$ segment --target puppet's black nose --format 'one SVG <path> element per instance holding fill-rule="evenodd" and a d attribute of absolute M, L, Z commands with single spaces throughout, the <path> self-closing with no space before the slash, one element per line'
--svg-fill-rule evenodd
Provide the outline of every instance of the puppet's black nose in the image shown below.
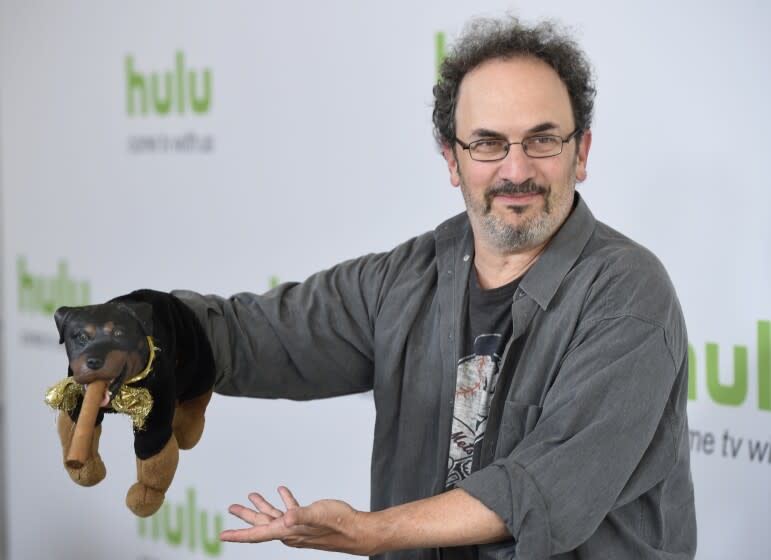
<path fill-rule="evenodd" d="M 86 364 L 89 369 L 94 370 L 98 370 L 102 368 L 104 364 L 104 359 L 100 357 L 90 357 L 86 359 Z"/>

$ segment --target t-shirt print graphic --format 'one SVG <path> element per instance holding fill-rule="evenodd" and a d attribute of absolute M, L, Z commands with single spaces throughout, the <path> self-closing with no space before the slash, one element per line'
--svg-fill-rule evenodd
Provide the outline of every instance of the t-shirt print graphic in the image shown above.
<path fill-rule="evenodd" d="M 486 427 L 490 404 L 497 380 L 499 369 L 502 335 L 498 334 L 484 334 L 475 338 L 473 347 L 474 353 L 458 361 L 456 388 L 448 465 L 447 487 L 451 488 L 471 473 L 474 450 L 481 445 Z"/>

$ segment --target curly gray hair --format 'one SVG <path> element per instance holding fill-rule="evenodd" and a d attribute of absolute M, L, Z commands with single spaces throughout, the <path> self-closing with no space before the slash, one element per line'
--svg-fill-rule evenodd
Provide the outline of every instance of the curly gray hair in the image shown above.
<path fill-rule="evenodd" d="M 529 28 L 514 17 L 502 20 L 482 18 L 471 21 L 440 66 L 438 81 L 433 89 L 435 101 L 433 112 L 434 136 L 439 144 L 454 145 L 456 133 L 455 126 L 455 114 L 458 92 L 461 81 L 467 73 L 484 62 L 492 59 L 525 56 L 534 57 L 541 60 L 553 68 L 567 88 L 571 103 L 576 128 L 580 131 L 577 138 L 590 127 L 596 91 L 590 65 L 585 55 L 576 42 L 552 22 L 543 22 Z"/>

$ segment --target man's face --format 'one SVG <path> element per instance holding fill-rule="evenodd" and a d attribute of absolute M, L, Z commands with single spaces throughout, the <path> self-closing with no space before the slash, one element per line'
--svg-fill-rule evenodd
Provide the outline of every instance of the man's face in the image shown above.
<path fill-rule="evenodd" d="M 453 185 L 461 187 L 475 238 L 496 251 L 509 254 L 535 248 L 547 242 L 566 219 L 572 207 L 576 180 L 581 181 L 586 178 L 586 164 L 592 133 L 586 130 L 577 154 L 574 139 L 564 145 L 562 153 L 553 157 L 537 159 L 527 156 L 520 145 L 512 145 L 505 159 L 492 162 L 475 161 L 460 145 L 442 147 Z M 542 61 L 527 56 L 510 59 L 496 59 L 486 62 L 469 72 L 462 81 L 459 90 L 455 117 L 457 138 L 466 144 L 483 139 L 502 139 L 512 142 L 539 135 L 554 135 L 566 138 L 574 129 L 574 119 L 567 89 L 555 71 Z"/>

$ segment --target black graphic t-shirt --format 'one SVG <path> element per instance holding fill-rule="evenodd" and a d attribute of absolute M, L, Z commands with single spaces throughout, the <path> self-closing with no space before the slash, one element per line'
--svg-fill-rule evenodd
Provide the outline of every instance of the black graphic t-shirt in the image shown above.
<path fill-rule="evenodd" d="M 499 288 L 488 290 L 480 289 L 475 270 L 469 277 L 468 302 L 466 321 L 466 353 L 459 361 L 457 368 L 457 377 L 446 486 L 450 489 L 471 473 L 473 457 L 480 447 L 484 436 L 490 405 L 498 377 L 500 360 L 512 328 L 511 306 L 514 294 L 519 284 L 519 278 Z"/>

